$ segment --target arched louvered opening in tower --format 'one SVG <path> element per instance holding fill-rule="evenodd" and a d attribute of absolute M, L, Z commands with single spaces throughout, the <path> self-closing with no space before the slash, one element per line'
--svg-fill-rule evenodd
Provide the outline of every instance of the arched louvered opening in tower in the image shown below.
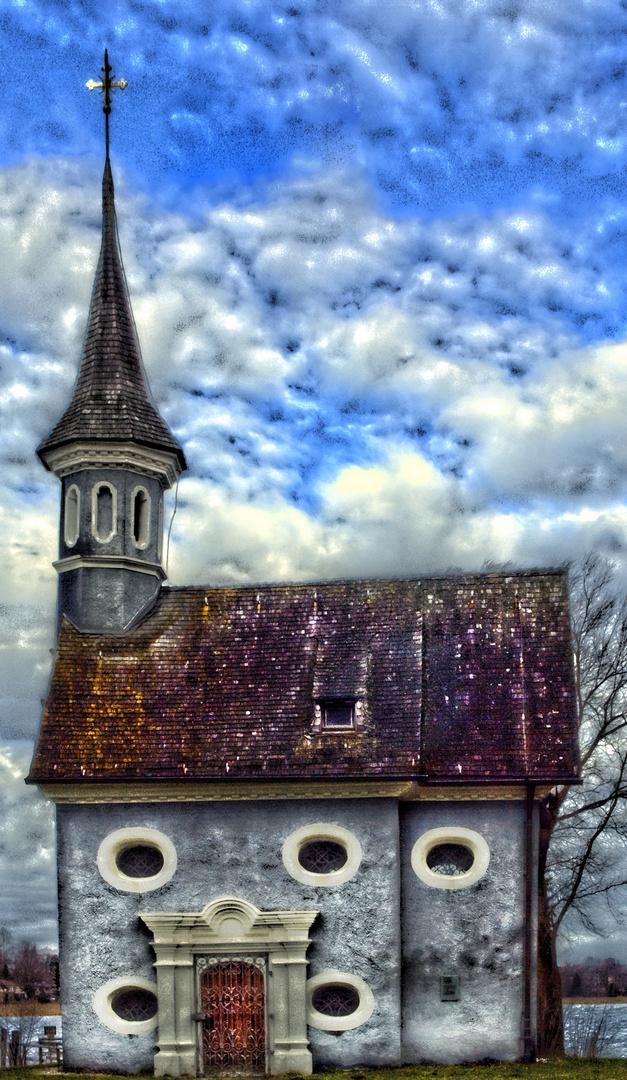
<path fill-rule="evenodd" d="M 132 534 L 133 540 L 136 546 L 141 549 L 146 547 L 149 542 L 150 536 L 150 518 L 151 502 L 150 497 L 144 488 L 137 488 L 133 494 L 132 499 L 131 515 L 132 519 Z"/>

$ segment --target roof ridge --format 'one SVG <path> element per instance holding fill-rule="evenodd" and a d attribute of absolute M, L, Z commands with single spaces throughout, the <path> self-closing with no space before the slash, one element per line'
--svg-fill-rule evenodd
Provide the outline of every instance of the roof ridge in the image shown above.
<path fill-rule="evenodd" d="M 502 579 L 511 578 L 531 578 L 547 576 L 562 576 L 568 573 L 568 566 L 557 566 L 522 569 L 475 571 L 452 573 L 429 573 L 410 576 L 405 575 L 370 578 L 336 578 L 316 579 L 309 581 L 277 581 L 234 583 L 208 583 L 180 585 L 163 584 L 162 589 L 163 593 L 215 591 L 234 591 L 264 589 L 327 587 L 346 585 L 396 584 L 405 583 L 413 584 L 443 581 L 447 582 L 484 581 L 490 578 Z"/>

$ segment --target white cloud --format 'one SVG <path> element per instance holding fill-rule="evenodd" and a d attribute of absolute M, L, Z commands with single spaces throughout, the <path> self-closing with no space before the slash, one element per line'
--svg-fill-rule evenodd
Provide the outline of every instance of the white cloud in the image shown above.
<path fill-rule="evenodd" d="M 575 505 L 589 501 L 595 507 L 609 499 L 624 497 L 627 484 L 627 453 L 622 436 L 627 399 L 627 347 L 623 342 L 581 349 L 546 363 L 536 379 L 523 386 L 507 386 L 496 381 L 489 387 L 468 388 L 468 393 L 442 412 L 442 419 L 461 434 L 474 441 L 473 468 L 480 473 L 484 490 L 507 492 L 510 496 L 570 498 Z"/>
<path fill-rule="evenodd" d="M 10 931 L 16 942 L 24 938 L 45 946 L 54 946 L 56 942 L 55 836 L 53 807 L 35 788 L 25 785 L 24 781 L 30 762 L 30 754 L 24 752 L 24 744 L 0 745 L 0 903 L 2 925 Z"/>
<path fill-rule="evenodd" d="M 387 456 L 372 466 L 349 465 L 319 489 L 320 509 L 315 519 L 288 501 L 275 498 L 241 502 L 210 483 L 188 480 L 181 484 L 183 506 L 176 519 L 169 575 L 175 583 L 244 583 L 252 581 L 298 581 L 334 578 L 379 577 L 479 570 L 485 562 L 523 567 L 562 565 L 595 548 L 609 552 L 627 569 L 623 540 L 627 533 L 627 507 L 607 499 L 603 507 L 547 513 L 541 504 L 509 510 L 475 497 L 458 477 L 442 475 L 429 460 L 405 446 L 391 447 Z"/>
<path fill-rule="evenodd" d="M 601 283 L 612 292 L 611 272 L 599 283 L 596 214 L 572 237 L 536 209 L 521 208 L 486 217 L 475 212 L 443 220 L 391 219 L 376 206 L 363 178 L 344 170 L 309 174 L 258 189 L 207 212 L 204 222 L 159 210 L 129 191 L 122 175 L 117 182 L 121 241 L 146 365 L 158 405 L 186 446 L 192 470 L 180 493 L 200 507 L 205 495 L 223 505 L 223 529 L 214 555 L 208 546 L 200 563 L 191 553 L 196 541 L 184 533 L 185 505 L 175 524 L 183 567 L 223 565 L 231 542 L 240 553 L 235 576 L 270 577 L 348 573 L 360 550 L 365 573 L 408 572 L 407 545 L 390 540 L 394 526 L 402 535 L 406 500 L 401 459 L 432 471 L 429 486 L 414 485 L 413 501 L 428 501 L 428 513 L 418 513 L 415 572 L 505 557 L 528 561 L 513 533 L 524 537 L 526 516 L 555 520 L 619 501 L 625 491 L 625 459 L 620 431 L 627 398 L 624 345 L 581 346 L 567 312 L 586 310 Z M 77 365 L 99 240 L 98 175 L 63 162 L 32 161 L 0 175 L 0 245 L 3 293 L 0 327 L 5 327 L 0 393 L 4 430 L 0 539 L 4 552 L 4 596 L 28 598 L 55 591 L 51 570 L 57 526 L 56 481 L 44 475 L 33 449 L 68 401 Z M 365 483 L 389 476 L 390 536 L 380 544 L 380 516 L 348 495 L 344 478 L 359 475 Z M 554 528 L 535 530 L 528 559 L 539 559 L 538 535 L 544 543 L 545 561 L 559 561 Z M 496 532 L 490 523 L 506 504 L 508 517 Z M 350 535 L 351 515 L 359 516 L 360 536 Z M 333 516 L 347 520 L 347 529 L 328 525 Z"/>

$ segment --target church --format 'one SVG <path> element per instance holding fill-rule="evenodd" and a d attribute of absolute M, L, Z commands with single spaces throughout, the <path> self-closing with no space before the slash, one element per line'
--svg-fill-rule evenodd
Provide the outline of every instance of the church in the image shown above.
<path fill-rule="evenodd" d="M 50 688 L 29 779 L 57 806 L 60 960 L 65 1068 L 177 1076 L 276 1074 L 405 1063 L 532 1059 L 535 1053 L 538 841 L 538 802 L 554 786 L 578 781 L 578 749 L 566 572 L 558 570 L 237 586 L 168 586 L 163 565 L 163 496 L 186 468 L 184 451 L 157 412 L 148 391 L 119 249 L 108 143 L 103 182 L 102 243 L 77 381 L 68 407 L 38 450 L 41 462 L 61 480 L 58 574 L 58 639 Z M 105 56 L 105 113 L 112 83 Z"/>

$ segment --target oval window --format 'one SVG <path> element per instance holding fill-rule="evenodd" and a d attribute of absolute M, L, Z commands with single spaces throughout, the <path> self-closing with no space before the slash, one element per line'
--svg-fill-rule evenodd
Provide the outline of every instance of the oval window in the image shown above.
<path fill-rule="evenodd" d="M 109 981 L 97 989 L 92 1000 L 92 1006 L 100 1021 L 111 1030 L 120 1034 L 131 1035 L 147 1034 L 156 1029 L 158 1022 L 158 1000 L 156 992 L 157 988 L 154 981 L 132 974 L 128 974 Z"/>
<path fill-rule="evenodd" d="M 111 1009 L 120 1019 L 129 1022 L 140 1022 L 149 1020 L 156 1016 L 158 1009 L 158 1001 L 154 993 L 139 986 L 134 986 L 122 989 L 111 998 Z"/>
<path fill-rule="evenodd" d="M 375 1008 L 375 1000 L 371 989 L 362 978 L 353 974 L 336 970 L 328 970 L 307 980 L 307 1023 L 318 1030 L 339 1032 L 354 1029 L 369 1020 Z"/>
<path fill-rule="evenodd" d="M 475 857 L 472 851 L 464 845 L 456 843 L 443 843 L 436 845 L 429 850 L 426 859 L 427 867 L 434 872 L 445 875 L 458 875 L 465 874 L 472 868 Z"/>
<path fill-rule="evenodd" d="M 92 529 L 95 537 L 101 544 L 109 541 L 115 533 L 116 511 L 116 493 L 114 488 L 107 483 L 102 483 L 95 486 L 92 499 Z"/>
<path fill-rule="evenodd" d="M 132 504 L 132 534 L 135 545 L 139 548 L 143 548 L 147 546 L 149 540 L 150 528 L 150 497 L 144 488 L 139 488 L 133 493 Z"/>
<path fill-rule="evenodd" d="M 319 987 L 312 994 L 311 1004 L 316 1011 L 326 1016 L 338 1017 L 351 1015 L 356 1012 L 360 1004 L 360 996 L 354 986 L 330 983 Z"/>
<path fill-rule="evenodd" d="M 304 884 L 334 887 L 345 883 L 357 873 L 362 857 L 362 850 L 358 839 L 353 833 L 343 827 L 325 823 L 316 823 L 299 828 L 288 837 L 283 846 L 282 855 L 284 866 L 292 877 Z"/>
<path fill-rule="evenodd" d="M 65 501 L 64 528 L 64 537 L 66 546 L 71 547 L 76 544 L 79 534 L 80 492 L 76 485 L 71 485 L 66 494 Z"/>
<path fill-rule="evenodd" d="M 155 846 L 143 844 L 137 844 L 122 849 L 117 856 L 116 863 L 118 870 L 125 876 L 138 879 L 154 877 L 162 871 L 164 864 L 164 858 L 160 849 Z"/>
<path fill-rule="evenodd" d="M 428 831 L 418 838 L 413 846 L 411 854 L 411 864 L 415 873 L 425 884 L 435 888 L 456 890 L 465 888 L 476 883 L 487 871 L 490 861 L 490 853 L 489 848 L 483 836 L 474 830 L 459 826 L 436 828 Z"/>
<path fill-rule="evenodd" d="M 303 869 L 311 873 L 325 874 L 337 871 L 344 867 L 348 858 L 347 851 L 343 845 L 332 840 L 321 839 L 307 842 L 299 849 L 298 860 Z"/>
<path fill-rule="evenodd" d="M 141 893 L 153 891 L 168 883 L 175 874 L 177 866 L 176 851 L 170 839 L 158 830 L 150 828 L 135 827 L 116 830 L 105 837 L 98 850 L 97 861 L 98 869 L 106 882 L 122 892 Z"/>

